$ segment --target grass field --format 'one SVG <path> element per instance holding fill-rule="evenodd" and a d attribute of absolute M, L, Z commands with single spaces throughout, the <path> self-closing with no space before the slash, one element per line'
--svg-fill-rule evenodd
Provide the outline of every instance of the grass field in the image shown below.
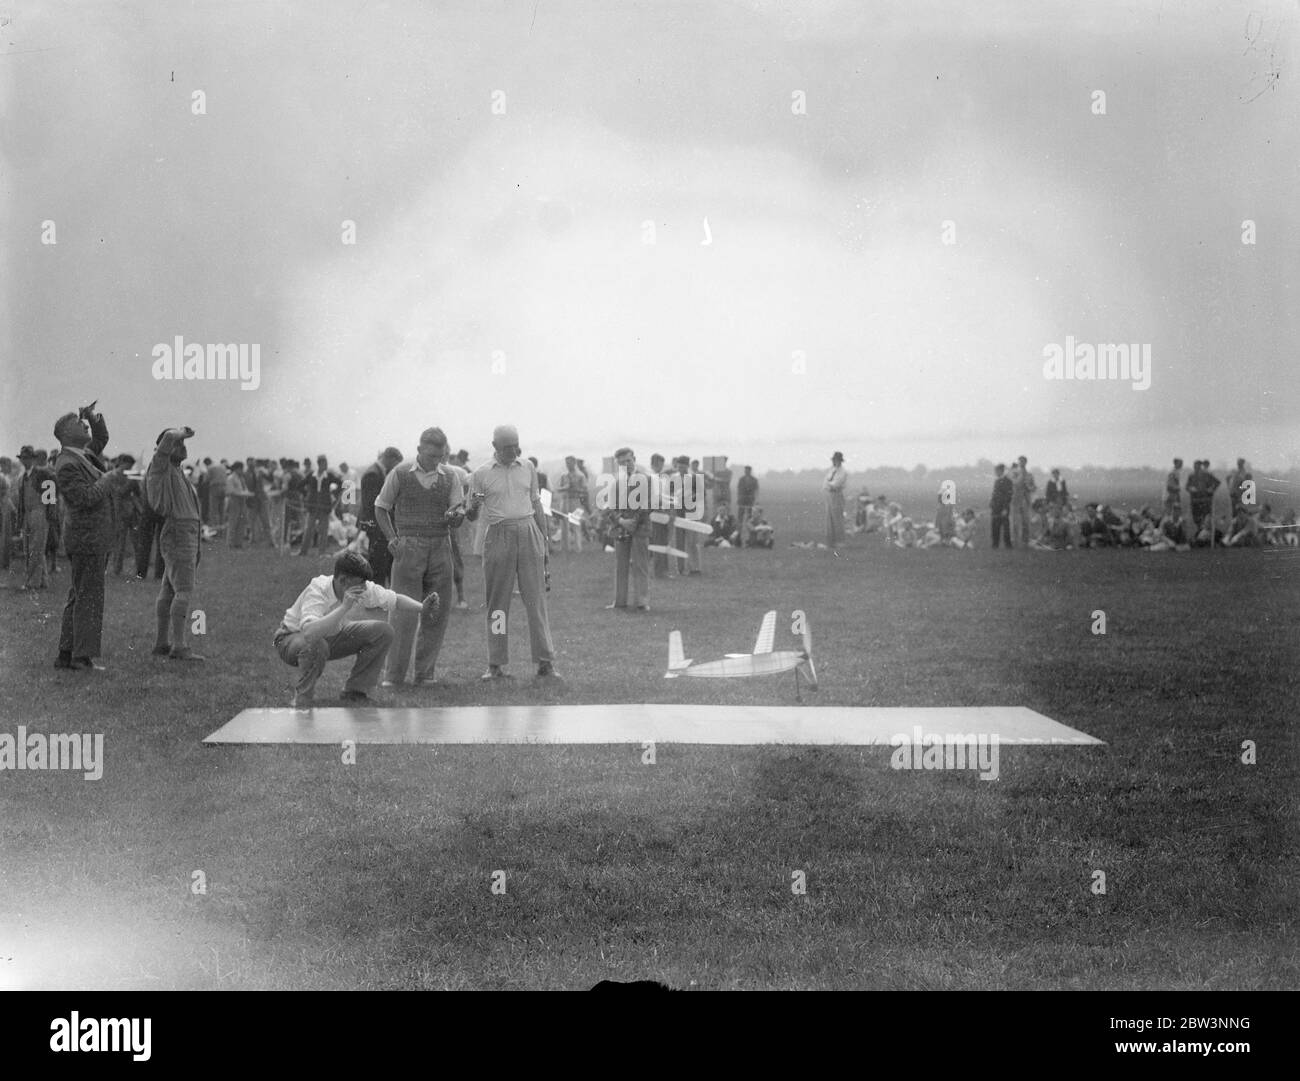
<path fill-rule="evenodd" d="M 56 771 L 0 773 L 0 986 L 112 988 L 586 988 L 601 979 L 655 978 L 679 988 L 1293 988 L 1300 985 L 1297 957 L 1297 570 L 1293 555 L 1235 550 L 1155 555 L 1137 552 L 897 551 L 863 540 L 839 555 L 788 548 L 790 540 L 816 537 L 820 510 L 764 499 L 781 532 L 775 552 L 705 551 L 705 578 L 653 582 L 649 615 L 603 612 L 612 589 L 612 556 L 553 557 L 552 619 L 564 689 L 481 686 L 485 654 L 480 571 L 468 568 L 472 615 L 454 614 L 441 667 L 452 689 L 405 693 L 397 703 L 598 702 L 793 703 L 792 679 L 663 681 L 668 630 L 682 629 L 689 655 L 703 660 L 748 647 L 766 608 L 809 613 L 822 685 L 814 703 L 854 705 L 1024 705 L 1107 741 L 1107 748 L 1002 748 L 1001 777 L 891 770 L 888 749 L 658 746 L 656 764 L 642 765 L 640 746 L 362 746 L 352 766 L 332 747 L 202 747 L 199 741 L 247 705 L 284 705 L 291 679 L 269 644 L 280 615 L 317 566 L 310 561 L 210 545 L 200 571 L 199 603 L 208 620 L 202 669 L 150 658 L 154 585 L 109 581 L 104 674 L 53 671 L 61 595 L 0 592 L 0 729 L 105 732 L 106 769 L 97 783 Z M 513 672 L 527 676 L 526 633 L 516 634 Z M 346 669 L 333 664 L 317 694 L 338 693 Z M 1257 764 L 1241 763 L 1243 740 L 1256 742 Z M 807 895 L 791 893 L 793 871 L 806 872 Z M 506 871 L 506 894 L 491 893 L 492 871 Z M 1095 609 L 1107 615 L 1105 636 L 1090 633 Z M 1094 870 L 1106 872 L 1106 894 L 1092 893 Z M 206 876 L 206 894 L 191 892 L 194 871 Z"/>

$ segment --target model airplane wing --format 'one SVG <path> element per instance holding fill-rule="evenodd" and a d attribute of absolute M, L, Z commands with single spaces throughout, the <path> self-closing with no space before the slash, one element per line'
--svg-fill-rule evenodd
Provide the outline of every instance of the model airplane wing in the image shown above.
<path fill-rule="evenodd" d="M 753 652 L 754 656 L 772 652 L 774 640 L 776 617 L 776 610 L 770 610 L 763 618 Z"/>
<path fill-rule="evenodd" d="M 675 517 L 671 519 L 678 529 L 711 536 L 713 532 L 712 526 L 708 523 L 685 517 Z"/>
<path fill-rule="evenodd" d="M 688 667 L 692 661 L 685 659 L 682 638 L 679 630 L 672 630 L 669 637 L 669 656 L 668 671 L 666 675 L 671 676 Z"/>
<path fill-rule="evenodd" d="M 552 493 L 549 489 L 541 489 L 539 492 L 539 497 L 544 514 L 550 516 L 552 509 L 552 502 L 553 498 Z"/>
<path fill-rule="evenodd" d="M 685 551 L 668 545 L 656 545 L 652 544 L 647 546 L 649 551 L 658 554 L 663 554 L 684 559 L 689 558 L 689 554 Z"/>

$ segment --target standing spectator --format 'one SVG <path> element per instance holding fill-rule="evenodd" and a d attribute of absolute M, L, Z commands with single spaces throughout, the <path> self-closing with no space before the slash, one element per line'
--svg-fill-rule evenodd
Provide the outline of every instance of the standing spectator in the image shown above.
<path fill-rule="evenodd" d="M 673 544 L 673 526 L 669 523 L 652 522 L 650 526 L 650 535 L 648 543 L 661 548 Z M 665 472 L 665 456 L 656 452 L 650 456 L 649 473 L 658 480 L 661 491 L 666 491 L 668 486 L 668 476 Z M 655 578 L 663 579 L 669 576 L 670 563 L 668 555 L 663 551 L 654 553 L 652 558 L 653 574 Z"/>
<path fill-rule="evenodd" d="M 615 609 L 631 607 L 638 611 L 649 611 L 648 598 L 650 574 L 650 554 L 648 548 L 651 533 L 650 510 L 645 508 L 615 506 L 611 512 L 615 519 L 616 581 L 615 602 L 607 608 Z M 616 469 L 629 478 L 629 490 L 633 476 L 644 476 L 649 487 L 651 475 L 643 468 L 637 467 L 632 449 L 624 446 L 615 452 Z"/>
<path fill-rule="evenodd" d="M 201 558 L 201 509 L 196 488 L 181 469 L 186 456 L 185 440 L 195 434 L 191 427 L 165 429 L 159 436 L 145 479 L 147 501 L 165 521 L 158 542 L 167 568 L 155 603 L 156 639 L 152 654 L 186 662 L 202 662 L 206 658 L 193 652 L 190 643 L 190 614 L 197 567 Z M 230 476 L 237 476 L 244 464 L 237 461 Z"/>
<path fill-rule="evenodd" d="M 230 549 L 239 549 L 243 547 L 249 519 L 248 508 L 252 496 L 245 479 L 245 464 L 237 459 L 230 469 L 227 482 L 227 541 Z"/>
<path fill-rule="evenodd" d="M 827 494 L 827 547 L 835 551 L 845 540 L 845 501 L 844 492 L 849 477 L 843 467 L 844 455 L 837 450 L 832 456 L 832 466 L 825 479 L 823 489 Z"/>
<path fill-rule="evenodd" d="M 500 425 L 493 432 L 494 459 L 475 470 L 471 483 L 473 503 L 471 517 L 481 513 L 487 522 L 483 545 L 487 609 L 489 666 L 482 679 L 503 679 L 508 661 L 508 618 L 513 589 L 517 580 L 529 623 L 531 652 L 539 677 L 554 677 L 554 645 L 549 626 L 545 588 L 548 561 L 547 522 L 540 500 L 536 474 L 531 466 L 520 461 L 519 434 L 512 425 Z"/>
<path fill-rule="evenodd" d="M 443 462 L 448 450 L 446 436 L 439 427 L 426 429 L 420 436 L 416 460 L 408 466 L 397 466 L 388 472 L 373 509 L 392 556 L 391 578 L 394 591 L 413 597 L 435 593 L 441 598 L 450 598 L 453 581 L 453 562 L 449 530 L 460 524 L 464 511 L 465 474 L 456 466 Z M 435 672 L 451 608 L 441 601 L 434 618 L 419 621 L 413 685 L 439 686 Z M 394 640 L 388 659 L 385 686 L 404 685 L 417 632 L 417 618 L 412 612 L 395 615 Z"/>
<path fill-rule="evenodd" d="M 1209 460 L 1198 460 L 1194 462 L 1192 475 L 1188 479 L 1186 487 L 1189 494 L 1194 528 L 1193 532 L 1199 534 L 1206 518 L 1211 516 L 1215 490 L 1222 484 L 1209 470 Z"/>
<path fill-rule="evenodd" d="M 54 433 L 62 446 L 55 465 L 57 487 L 67 506 L 64 545 L 71 567 L 72 581 L 62 620 L 56 668 L 104 670 L 95 660 L 101 653 L 105 590 L 106 557 L 113 543 L 113 506 L 107 464 L 101 456 L 110 436 L 103 417 L 88 406 L 76 413 L 65 414 L 56 422 Z"/>
<path fill-rule="evenodd" d="M 114 505 L 115 531 L 111 554 L 115 577 L 121 577 L 127 552 L 131 551 L 133 559 L 136 545 L 136 531 L 142 511 L 143 495 L 139 482 L 134 478 L 127 476 L 127 470 L 134 466 L 135 460 L 131 454 L 122 454 L 115 459 L 108 480 Z"/>
<path fill-rule="evenodd" d="M 1069 509 L 1071 500 L 1067 484 L 1061 477 L 1059 469 L 1054 468 L 1046 485 L 1045 498 L 1047 505 L 1059 508 L 1064 511 Z"/>
<path fill-rule="evenodd" d="M 1183 459 L 1179 458 L 1173 458 L 1173 467 L 1166 478 L 1163 508 L 1166 514 L 1176 509 L 1181 510 L 1181 500 Z"/>
<path fill-rule="evenodd" d="M 759 481 L 753 475 L 751 466 L 745 465 L 743 475 L 737 482 L 737 527 L 742 531 L 756 501 L 759 489 Z"/>
<path fill-rule="evenodd" d="M 581 525 L 573 522 L 568 516 L 580 511 L 585 512 L 586 496 L 586 478 L 577 468 L 576 458 L 571 455 L 565 458 L 566 470 L 560 481 L 559 490 L 559 509 L 565 517 L 562 523 L 562 544 L 565 551 L 570 549 L 571 544 L 577 552 L 581 552 L 583 539 Z"/>
<path fill-rule="evenodd" d="M 1253 479 L 1248 464 L 1244 458 L 1237 458 L 1237 468 L 1227 476 L 1227 487 L 1231 505 L 1232 520 L 1236 520 L 1242 509 L 1244 490 L 1247 482 Z"/>
<path fill-rule="evenodd" d="M 1032 473 L 1027 466 L 1027 458 L 1022 455 L 1011 469 L 1010 476 L 1013 491 L 1011 509 L 1011 531 L 1020 547 L 1027 547 L 1030 539 L 1030 520 L 1032 509 L 1033 496 L 1036 486 Z"/>
<path fill-rule="evenodd" d="M 1004 540 L 1008 548 L 1013 547 L 1010 529 L 1010 517 L 1013 495 L 1013 485 L 1011 479 L 1005 475 L 1006 469 L 1005 464 L 998 464 L 995 468 L 995 479 L 990 507 L 992 512 L 992 547 L 996 549 L 1000 546 L 1000 542 Z"/>
<path fill-rule="evenodd" d="M 538 458 L 529 456 L 528 460 L 533 466 L 535 471 L 537 471 L 538 484 L 539 490 L 550 490 L 547 475 L 539 470 Z"/>
<path fill-rule="evenodd" d="M 282 550 L 284 545 L 287 487 L 286 489 L 288 473 L 285 459 L 281 458 L 275 463 L 269 477 L 269 486 L 267 490 L 267 507 L 269 523 L 269 533 L 271 545 L 278 550 Z"/>
<path fill-rule="evenodd" d="M 16 528 L 17 518 L 18 489 L 10 477 L 12 461 L 9 457 L 0 457 L 0 571 L 8 571 L 10 567 L 13 537 L 21 528 Z"/>
<path fill-rule="evenodd" d="M 254 546 L 262 540 L 274 548 L 275 544 L 269 513 L 269 495 L 268 486 L 270 482 L 269 462 L 263 462 L 250 457 L 245 464 L 244 480 L 249 492 L 248 509 L 250 524 L 250 540 Z"/>
<path fill-rule="evenodd" d="M 329 522 L 332 515 L 336 496 L 340 483 L 336 474 L 329 469 L 326 456 L 320 454 L 316 461 L 316 473 L 304 476 L 306 521 L 299 555 L 304 556 L 309 554 L 313 541 L 318 543 L 320 552 L 324 553 L 330 541 Z"/>
<path fill-rule="evenodd" d="M 19 460 L 25 468 L 17 505 L 17 519 L 23 530 L 25 563 L 24 590 L 44 590 L 48 588 L 46 549 L 48 525 L 46 506 L 57 499 L 54 471 L 47 466 L 48 457 L 45 450 L 35 451 L 31 445 L 24 445 L 19 454 Z"/>
<path fill-rule="evenodd" d="M 212 465 L 211 457 L 205 457 L 197 471 L 196 486 L 202 510 L 202 525 L 211 525 L 209 492 L 210 486 L 208 472 Z M 146 498 L 145 503 L 147 509 L 148 503 Z"/>
<path fill-rule="evenodd" d="M 208 464 L 211 459 L 206 459 L 208 483 L 208 525 L 219 530 L 225 525 L 226 501 L 228 471 L 224 459 L 218 463 Z"/>
<path fill-rule="evenodd" d="M 402 451 L 390 445 L 380 452 L 378 459 L 363 472 L 360 479 L 358 525 L 367 535 L 369 542 L 368 561 L 372 568 L 375 582 L 382 587 L 388 587 L 393 562 L 385 532 L 380 529 L 375 512 L 375 501 L 383 487 L 386 478 L 403 459 Z"/>
<path fill-rule="evenodd" d="M 699 512 L 705 498 L 701 483 L 701 475 L 694 469 L 688 456 L 682 454 L 674 462 L 677 469 L 676 517 L 681 518 L 691 517 L 701 521 L 706 520 Z M 676 561 L 678 576 L 696 576 L 702 574 L 702 534 L 689 530 L 681 530 L 681 543 L 688 556 L 684 559 L 679 556 Z"/>

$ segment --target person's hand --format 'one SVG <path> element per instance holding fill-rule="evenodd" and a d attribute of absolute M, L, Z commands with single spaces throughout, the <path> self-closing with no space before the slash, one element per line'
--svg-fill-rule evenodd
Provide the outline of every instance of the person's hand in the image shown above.
<path fill-rule="evenodd" d="M 436 620 L 441 609 L 441 602 L 439 594 L 435 590 L 423 599 L 422 606 L 422 619 L 431 623 Z"/>
<path fill-rule="evenodd" d="M 347 589 L 344 593 L 342 598 L 345 609 L 350 609 L 362 602 L 365 591 L 365 586 L 354 586 Z"/>
<path fill-rule="evenodd" d="M 188 439 L 193 437 L 196 435 L 195 430 L 188 426 L 185 426 L 180 429 L 183 439 Z"/>
<path fill-rule="evenodd" d="M 458 528 L 463 522 L 465 513 L 463 507 L 458 509 L 445 515 L 445 521 L 449 528 L 454 529 Z"/>

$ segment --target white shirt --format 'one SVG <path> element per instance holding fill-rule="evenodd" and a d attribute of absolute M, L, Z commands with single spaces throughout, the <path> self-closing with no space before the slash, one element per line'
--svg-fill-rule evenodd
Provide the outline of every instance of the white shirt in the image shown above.
<path fill-rule="evenodd" d="M 325 617 L 343 603 L 334 594 L 334 579 L 332 575 L 323 575 L 313 578 L 291 607 L 286 609 L 283 621 L 286 628 L 292 632 L 300 631 L 315 621 Z M 398 593 L 367 581 L 361 602 L 345 620 L 344 624 L 369 619 L 384 619 L 395 610 L 398 602 Z"/>

